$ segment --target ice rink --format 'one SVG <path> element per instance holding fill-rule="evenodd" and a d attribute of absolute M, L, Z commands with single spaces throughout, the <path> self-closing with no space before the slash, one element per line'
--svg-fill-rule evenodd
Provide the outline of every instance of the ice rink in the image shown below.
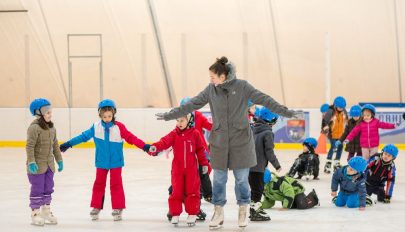
<path fill-rule="evenodd" d="M 164 156 L 150 157 L 138 150 L 132 149 L 125 149 L 125 159 L 126 164 L 123 171 L 123 177 L 127 208 L 124 212 L 123 221 L 114 222 L 111 215 L 111 204 L 109 190 L 107 188 L 104 210 L 100 213 L 100 221 L 91 221 L 89 216 L 92 185 L 95 177 L 94 158 L 94 149 L 72 149 L 64 154 L 65 170 L 55 176 L 55 190 L 52 204 L 53 212 L 60 222 L 55 226 L 37 227 L 30 225 L 29 190 L 29 184 L 25 169 L 25 150 L 21 148 L 1 148 L 0 152 L 1 188 L 0 192 L 1 212 L 0 222 L 3 232 L 16 231 L 119 231 L 208 231 L 208 220 L 201 222 L 191 229 L 185 224 L 186 214 L 182 213 L 180 225 L 176 228 L 167 221 L 166 214 L 168 210 L 167 199 L 168 195 L 167 189 L 170 184 L 170 172 L 171 160 Z M 401 231 L 405 225 L 405 177 L 403 169 L 405 159 L 400 155 L 396 161 L 397 169 L 397 180 L 391 205 L 379 204 L 367 208 L 365 212 L 361 212 L 356 209 L 339 208 L 332 206 L 330 192 L 330 175 L 321 174 L 320 180 L 304 182 L 307 192 L 315 187 L 320 199 L 320 207 L 302 211 L 297 210 L 279 211 L 280 203 L 276 203 L 276 208 L 267 211 L 273 219 L 269 222 L 250 223 L 245 231 L 317 231 Z M 225 217 L 224 226 L 220 231 L 237 231 L 237 209 L 233 188 L 235 183 L 231 174 L 227 184 L 228 202 L 225 208 Z M 282 151 L 276 152 L 283 169 L 281 173 L 287 172 L 298 151 Z M 208 219 L 212 216 L 213 206 L 203 200 L 202 207 L 208 215 Z M 322 168 L 324 162 L 325 156 L 321 156 Z M 342 160 L 347 159 L 344 153 Z"/>

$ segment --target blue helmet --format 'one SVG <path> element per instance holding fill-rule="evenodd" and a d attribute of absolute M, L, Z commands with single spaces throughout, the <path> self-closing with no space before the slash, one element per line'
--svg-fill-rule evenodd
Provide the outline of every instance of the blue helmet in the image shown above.
<path fill-rule="evenodd" d="M 365 104 L 362 109 L 362 112 L 367 109 L 368 110 L 370 110 L 374 116 L 376 112 L 376 111 L 375 107 L 371 104 Z"/>
<path fill-rule="evenodd" d="M 382 151 L 387 153 L 391 155 L 391 157 L 392 155 L 394 159 L 397 157 L 398 153 L 398 149 L 395 145 L 391 144 L 388 144 L 384 146 Z"/>
<path fill-rule="evenodd" d="M 316 149 L 316 148 L 318 144 L 317 140 L 316 139 L 312 137 L 310 137 L 306 138 L 303 142 L 303 146 L 304 145 L 310 148 L 310 149 L 313 148 L 311 149 Z"/>
<path fill-rule="evenodd" d="M 104 107 L 111 107 L 115 110 L 116 110 L 116 106 L 113 100 L 107 99 L 105 99 L 101 101 L 98 106 L 98 110 L 99 110 Z"/>
<path fill-rule="evenodd" d="M 185 104 L 191 100 L 191 98 L 189 97 L 184 97 L 180 102 L 180 106 L 184 105 Z"/>
<path fill-rule="evenodd" d="M 249 108 L 255 104 L 253 103 L 252 100 L 249 99 L 248 102 L 248 106 Z"/>
<path fill-rule="evenodd" d="M 34 99 L 30 104 L 30 108 L 29 106 L 30 111 L 33 116 L 37 115 L 35 111 L 38 110 L 39 110 L 44 106 L 51 105 L 51 104 L 47 99 L 41 98 L 36 98 L 38 99 Z"/>
<path fill-rule="evenodd" d="M 267 167 L 264 172 L 263 180 L 265 184 L 269 183 L 271 181 L 272 177 L 272 176 L 270 171 Z"/>
<path fill-rule="evenodd" d="M 361 116 L 362 108 L 358 105 L 353 105 L 350 109 L 350 116 L 353 117 L 359 117 Z"/>
<path fill-rule="evenodd" d="M 275 124 L 279 117 L 278 115 L 273 113 L 265 107 L 261 107 L 263 108 L 256 110 L 256 112 L 259 111 L 258 113 L 258 117 L 263 120 L 267 122 Z"/>
<path fill-rule="evenodd" d="M 346 106 L 346 102 L 345 98 L 341 97 L 343 96 L 339 96 L 334 99 L 334 103 L 333 103 L 335 107 L 341 108 L 345 108 Z"/>
<path fill-rule="evenodd" d="M 329 108 L 329 104 L 324 103 L 326 104 L 321 105 L 320 109 L 321 113 L 326 113 L 327 112 Z"/>
<path fill-rule="evenodd" d="M 357 156 L 352 158 L 351 158 L 348 163 L 350 167 L 360 173 L 363 173 L 366 169 L 367 165 L 367 161 L 363 158 L 359 156 Z"/>

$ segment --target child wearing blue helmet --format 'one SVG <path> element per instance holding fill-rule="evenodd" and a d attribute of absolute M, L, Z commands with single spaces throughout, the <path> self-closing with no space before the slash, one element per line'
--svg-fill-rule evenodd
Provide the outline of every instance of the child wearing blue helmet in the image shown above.
<path fill-rule="evenodd" d="M 310 176 L 313 176 L 313 179 L 318 180 L 319 172 L 319 158 L 318 154 L 314 153 L 317 146 L 317 141 L 315 138 L 309 137 L 304 140 L 303 145 L 303 153 L 301 153 L 295 161 L 287 175 L 291 177 L 294 177 L 297 173 L 298 175 L 297 179 L 302 179 L 300 178 L 304 177 L 304 179 L 309 180 Z"/>
<path fill-rule="evenodd" d="M 57 224 L 57 218 L 51 213 L 50 206 L 52 199 L 52 194 L 54 191 L 55 160 L 57 163 L 59 172 L 63 171 L 63 162 L 56 135 L 56 130 L 51 120 L 52 116 L 52 109 L 51 104 L 47 99 L 39 98 L 32 101 L 30 105 L 30 113 L 37 118 L 32 122 L 27 131 L 27 141 L 26 145 L 27 161 L 26 163 L 27 167 L 28 178 L 31 185 L 30 197 L 31 217 L 33 225 L 42 226 L 46 223 L 49 224 Z"/>
<path fill-rule="evenodd" d="M 274 135 L 272 131 L 272 128 L 276 123 L 279 117 L 278 115 L 273 113 L 265 107 L 256 110 L 255 123 L 253 126 L 253 131 L 255 142 L 257 165 L 251 168 L 249 172 L 249 183 L 251 190 L 250 219 L 252 221 L 269 221 L 270 217 L 266 213 L 261 206 L 261 200 L 264 188 L 263 178 L 263 174 L 269 162 L 270 162 L 275 169 L 279 172 L 281 171 L 281 166 L 274 152 Z"/>
<path fill-rule="evenodd" d="M 365 179 L 366 179 L 364 171 L 365 171 L 367 166 L 367 162 L 363 157 L 356 156 L 349 160 L 348 165 L 338 169 L 334 173 L 332 178 L 331 189 L 331 196 L 334 197 L 332 201 L 339 207 L 343 207 L 347 205 L 348 208 L 359 208 L 360 211 L 365 210 L 366 202 L 366 188 Z M 338 194 L 337 193 L 339 185 L 340 186 L 340 190 Z"/>
<path fill-rule="evenodd" d="M 395 183 L 396 169 L 394 161 L 398 154 L 398 149 L 395 145 L 391 144 L 386 144 L 383 148 L 381 153 L 376 154 L 371 157 L 368 163 L 366 173 L 366 185 L 367 193 L 370 197 L 373 193 L 377 195 L 377 201 L 385 203 L 390 203 L 393 192 L 394 185 Z"/>
<path fill-rule="evenodd" d="M 122 168 L 124 164 L 123 148 L 124 140 L 128 143 L 136 146 L 148 153 L 150 145 L 145 143 L 134 135 L 120 122 L 115 120 L 115 116 L 117 109 L 113 100 L 105 99 L 100 102 L 98 106 L 98 112 L 100 120 L 94 123 L 90 128 L 79 135 L 60 145 L 60 151 L 65 152 L 70 148 L 74 146 L 87 141 L 93 138 L 96 148 L 95 157 L 96 175 L 96 179 L 93 186 L 92 198 L 90 206 L 93 208 L 90 213 L 92 220 L 98 220 L 98 215 L 103 208 L 104 202 L 106 182 L 108 173 L 110 173 L 110 185 L 112 206 L 113 210 L 112 215 L 115 221 L 122 220 L 122 212 L 125 207 L 125 197 L 122 179 Z"/>
<path fill-rule="evenodd" d="M 337 140 L 339 140 L 344 132 L 348 117 L 347 118 L 347 113 L 345 108 L 346 106 L 346 100 L 341 96 L 339 96 L 334 99 L 333 105 L 329 108 L 324 117 L 325 125 L 322 129 L 325 134 L 327 134 L 329 140 L 331 145 L 327 155 L 327 161 L 324 168 L 324 173 L 331 173 L 333 167 L 340 167 L 340 160 L 343 149 L 343 145 L 335 146 Z M 336 155 L 332 166 L 332 161 L 335 150 L 336 150 Z"/>
<path fill-rule="evenodd" d="M 339 147 L 346 138 L 350 133 L 358 124 L 360 122 L 360 118 L 362 110 L 362 109 L 359 105 L 355 105 L 350 108 L 349 115 L 350 113 L 350 118 L 345 128 L 345 130 L 343 134 L 337 142 L 336 140 L 335 147 Z M 351 142 L 347 143 L 345 149 L 348 153 L 347 161 L 348 161 L 354 156 L 362 156 L 362 151 L 360 143 L 360 135 L 357 135 Z"/>

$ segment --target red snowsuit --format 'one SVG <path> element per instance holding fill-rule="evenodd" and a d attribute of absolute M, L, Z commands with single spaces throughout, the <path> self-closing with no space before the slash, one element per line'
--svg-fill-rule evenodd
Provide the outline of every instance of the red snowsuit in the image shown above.
<path fill-rule="evenodd" d="M 182 203 L 184 198 L 185 210 L 189 215 L 197 215 L 200 210 L 200 180 L 198 172 L 198 164 L 210 167 L 205 154 L 206 149 L 201 135 L 195 128 L 188 128 L 182 131 L 176 127 L 176 128 L 157 142 L 152 145 L 157 147 L 157 152 L 167 149 L 172 147 L 174 156 L 172 163 L 171 180 L 173 191 L 168 200 L 169 206 L 169 210 L 172 216 L 179 216 L 182 211 Z"/>

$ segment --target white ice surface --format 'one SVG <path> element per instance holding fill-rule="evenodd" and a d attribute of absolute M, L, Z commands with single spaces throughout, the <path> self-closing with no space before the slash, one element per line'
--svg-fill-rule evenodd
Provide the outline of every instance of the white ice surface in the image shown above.
<path fill-rule="evenodd" d="M 123 178 L 127 208 L 124 212 L 123 221 L 113 222 L 111 214 L 111 204 L 109 190 L 109 179 L 107 184 L 105 205 L 98 221 L 91 221 L 89 216 L 92 185 L 95 177 L 94 156 L 94 149 L 72 149 L 63 155 L 64 159 L 65 170 L 55 175 L 55 191 L 53 195 L 52 208 L 59 221 L 59 225 L 53 226 L 37 227 L 30 225 L 29 190 L 29 184 L 25 169 L 25 149 L 15 148 L 0 148 L 0 231 L 4 232 L 15 231 L 109 231 L 208 231 L 208 223 L 213 211 L 213 206 L 203 201 L 202 208 L 208 214 L 206 222 L 199 223 L 193 228 L 187 227 L 185 221 L 187 215 L 183 213 L 180 220 L 180 226 L 175 228 L 166 220 L 166 214 L 168 210 L 167 199 L 168 195 L 167 189 L 170 184 L 170 172 L 171 160 L 164 156 L 156 157 L 150 157 L 138 150 L 130 149 L 125 150 L 125 160 L 126 164 L 123 170 Z M 319 195 L 321 206 L 308 210 L 297 210 L 279 211 L 280 203 L 276 203 L 276 208 L 267 211 L 271 217 L 271 222 L 250 223 L 245 231 L 307 231 L 311 232 L 332 231 L 405 231 L 405 160 L 400 153 L 396 161 L 397 169 L 397 179 L 391 204 L 378 204 L 368 208 L 363 213 L 356 209 L 338 208 L 332 205 L 330 193 L 330 183 L 331 175 L 320 174 L 320 180 L 304 182 L 308 193 L 314 187 Z M 228 202 L 225 208 L 225 218 L 224 227 L 219 231 L 237 231 L 237 207 L 234 192 L 234 180 L 231 172 L 227 187 Z M 277 155 L 283 168 L 282 174 L 287 173 L 298 151 L 277 151 Z M 323 168 L 325 156 L 321 156 L 321 168 Z M 341 160 L 347 159 L 345 153 Z"/>

